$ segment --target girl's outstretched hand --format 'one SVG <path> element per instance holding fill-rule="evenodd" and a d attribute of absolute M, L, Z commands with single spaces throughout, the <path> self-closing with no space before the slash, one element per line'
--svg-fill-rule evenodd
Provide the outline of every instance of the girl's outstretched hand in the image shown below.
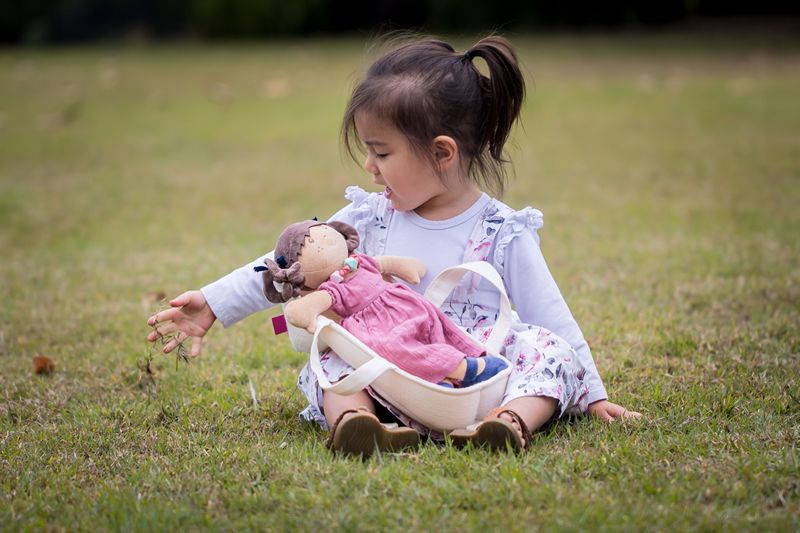
<path fill-rule="evenodd" d="M 634 411 L 630 411 L 621 406 L 608 401 L 609 400 L 601 400 L 588 405 L 588 411 L 589 413 L 605 421 L 610 422 L 618 418 L 631 418 L 635 419 L 643 416 L 639 413 Z"/>
<path fill-rule="evenodd" d="M 185 340 L 192 336 L 191 356 L 196 357 L 201 353 L 202 339 L 217 319 L 200 290 L 191 290 L 183 293 L 169 302 L 170 309 L 162 310 L 148 318 L 147 324 L 154 328 L 147 337 L 148 341 L 155 342 L 165 336 L 175 334 L 164 346 L 163 353 L 169 353 Z"/>

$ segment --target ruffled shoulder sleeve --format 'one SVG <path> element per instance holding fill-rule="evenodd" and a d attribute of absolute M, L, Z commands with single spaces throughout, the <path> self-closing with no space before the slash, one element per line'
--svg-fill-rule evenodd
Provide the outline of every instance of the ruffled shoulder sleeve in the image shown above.
<path fill-rule="evenodd" d="M 516 211 L 506 216 L 502 226 L 499 230 L 495 243 L 494 256 L 494 265 L 502 277 L 504 271 L 506 251 L 509 244 L 518 236 L 527 231 L 532 234 L 537 243 L 539 242 L 538 230 L 543 226 L 543 216 L 542 212 L 531 207 L 527 207 L 521 210 Z"/>
<path fill-rule="evenodd" d="M 386 233 L 393 209 L 382 193 L 369 193 L 357 186 L 348 186 L 345 192 L 345 198 L 351 202 L 348 212 L 348 222 L 356 228 L 361 239 L 357 252 L 370 255 L 382 255 L 386 237 Z"/>

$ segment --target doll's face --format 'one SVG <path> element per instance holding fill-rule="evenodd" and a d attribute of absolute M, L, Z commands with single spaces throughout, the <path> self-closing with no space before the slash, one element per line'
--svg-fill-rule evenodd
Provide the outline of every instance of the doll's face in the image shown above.
<path fill-rule="evenodd" d="M 343 235 L 328 225 L 318 225 L 310 228 L 309 235 L 305 240 L 301 253 L 298 259 L 305 277 L 305 285 L 310 288 L 316 289 L 335 271 L 342 267 L 342 263 L 348 256 L 347 244 Z"/>

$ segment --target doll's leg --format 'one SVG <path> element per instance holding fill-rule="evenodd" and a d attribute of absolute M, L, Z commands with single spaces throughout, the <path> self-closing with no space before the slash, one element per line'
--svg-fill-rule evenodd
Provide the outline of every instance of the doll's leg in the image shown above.
<path fill-rule="evenodd" d="M 337 421 L 343 412 L 350 410 L 356 410 L 360 408 L 365 408 L 371 413 L 375 413 L 375 403 L 366 391 L 363 390 L 351 395 L 346 396 L 328 392 L 323 393 L 323 409 L 324 415 L 330 428 Z"/>

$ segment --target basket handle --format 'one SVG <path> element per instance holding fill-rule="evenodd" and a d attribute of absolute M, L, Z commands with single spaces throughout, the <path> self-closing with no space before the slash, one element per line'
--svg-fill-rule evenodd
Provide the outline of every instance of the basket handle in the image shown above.
<path fill-rule="evenodd" d="M 342 395 L 351 395 L 364 389 L 385 372 L 398 367 L 381 357 L 374 357 L 354 370 L 352 374 L 334 384 L 330 382 L 322 369 L 318 344 L 321 332 L 335 324 L 332 320 L 320 315 L 317 319 L 316 328 L 309 353 L 310 357 L 309 365 L 317 377 L 319 385 L 323 390 Z"/>
<path fill-rule="evenodd" d="M 474 273 L 491 282 L 500 293 L 500 306 L 498 318 L 485 345 L 488 353 L 498 356 L 511 324 L 511 306 L 502 280 L 499 274 L 492 265 L 484 261 L 475 261 L 448 268 L 440 272 L 430 284 L 425 292 L 425 297 L 439 308 L 467 273 Z"/>

